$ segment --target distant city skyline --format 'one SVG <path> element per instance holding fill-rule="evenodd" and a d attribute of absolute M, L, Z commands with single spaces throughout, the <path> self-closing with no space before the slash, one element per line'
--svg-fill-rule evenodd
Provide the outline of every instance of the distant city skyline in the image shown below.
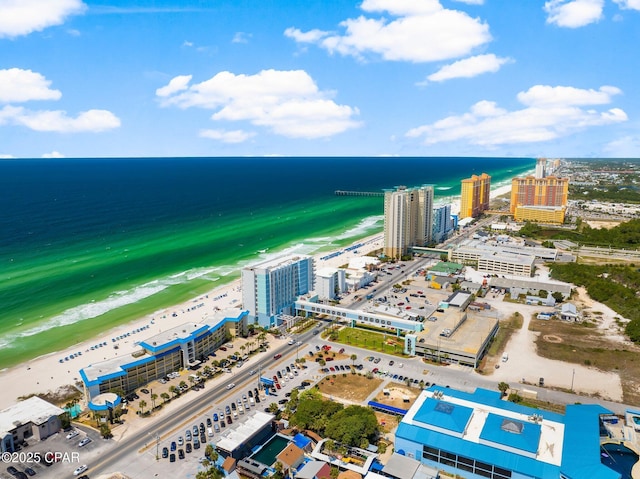
<path fill-rule="evenodd" d="M 640 157 L 640 73 L 637 58 L 640 5 L 639 0 L 549 0 L 542 2 L 479 0 L 351 0 L 290 2 L 169 0 L 105 2 L 74 0 L 0 0 L 0 158 L 206 156 L 371 156 Z"/>

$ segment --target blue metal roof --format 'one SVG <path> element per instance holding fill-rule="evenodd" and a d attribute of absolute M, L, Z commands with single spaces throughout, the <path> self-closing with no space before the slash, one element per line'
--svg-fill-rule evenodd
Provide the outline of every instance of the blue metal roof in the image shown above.
<path fill-rule="evenodd" d="M 463 433 L 473 413 L 473 409 L 465 406 L 457 405 L 441 400 L 427 398 L 414 416 L 414 420 L 417 421 L 461 434 Z"/>
<path fill-rule="evenodd" d="M 620 479 L 621 475 L 617 472 L 602 464 L 600 457 L 599 416 L 603 414 L 611 414 L 613 413 L 600 405 L 568 405 L 566 409 L 565 424 L 565 431 L 561 471 L 569 479 L 595 478 L 602 479 Z"/>
<path fill-rule="evenodd" d="M 525 451 L 533 454 L 537 454 L 541 433 L 541 425 L 534 423 L 521 421 L 495 414 L 489 413 L 485 421 L 485 423 L 480 435 L 480 439 Z"/>
<path fill-rule="evenodd" d="M 565 424 L 564 435 L 562 442 L 562 454 L 560 467 L 512 452 L 466 440 L 458 437 L 424 428 L 416 424 L 400 423 L 396 433 L 396 443 L 399 448 L 408 449 L 407 441 L 416 444 L 420 449 L 424 445 L 469 457 L 520 473 L 528 477 L 549 478 L 558 479 L 560 472 L 569 479 L 620 479 L 620 474 L 610 469 L 600 462 L 599 415 L 612 413 L 605 408 L 597 405 L 567 405 L 566 415 L 535 409 L 502 400 L 499 392 L 482 389 L 469 393 L 453 389 L 436 386 L 428 389 L 432 391 L 441 390 L 447 395 L 477 403 L 527 415 L 541 414 L 545 419 Z M 535 453 L 539 444 L 540 426 L 529 422 L 524 423 L 523 434 L 517 435 L 501 429 L 503 417 L 498 414 L 489 414 L 480 438 L 512 448 Z M 438 426 L 433 420 L 434 414 L 433 405 L 427 405 L 432 399 L 428 398 L 414 416 L 415 420 Z M 421 450 L 412 452 L 421 455 Z"/>
<path fill-rule="evenodd" d="M 393 414 L 404 415 L 407 413 L 407 410 L 380 403 L 373 401 L 369 401 L 367 405 L 373 408 L 389 412 Z"/>
<path fill-rule="evenodd" d="M 307 438 L 307 437 L 300 433 L 298 433 L 293 437 L 293 441 L 295 445 L 302 449 L 303 449 L 308 445 L 311 443 L 311 439 Z"/>

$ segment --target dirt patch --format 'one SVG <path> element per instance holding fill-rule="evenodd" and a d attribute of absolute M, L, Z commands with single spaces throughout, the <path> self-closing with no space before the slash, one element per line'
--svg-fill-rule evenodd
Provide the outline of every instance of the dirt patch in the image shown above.
<path fill-rule="evenodd" d="M 412 389 L 395 386 L 386 388 L 375 397 L 374 401 L 387 405 L 402 409 L 408 410 L 413 404 L 418 396 L 420 389 Z M 384 394 L 386 390 L 387 394 Z"/>
<path fill-rule="evenodd" d="M 368 379 L 364 376 L 349 373 L 332 376 L 328 376 L 318 383 L 320 392 L 326 395 L 342 398 L 351 401 L 363 402 L 382 382 L 380 379 Z"/>
<path fill-rule="evenodd" d="M 546 341 L 552 343 L 559 343 L 563 342 L 563 339 L 560 337 L 556 335 L 544 335 L 543 338 Z"/>
<path fill-rule="evenodd" d="M 389 414 L 378 412 L 374 412 L 380 426 L 382 432 L 386 434 L 391 433 L 397 426 L 399 422 L 400 416 L 396 416 Z"/>
<path fill-rule="evenodd" d="M 537 320 L 531 320 L 529 330 L 539 333 L 535 342 L 538 356 L 581 365 L 607 372 L 616 373 L 620 375 L 623 393 L 623 402 L 629 404 L 637 404 L 640 400 L 640 362 L 639 358 L 640 347 L 630 344 L 622 344 L 618 341 L 609 337 L 600 327 L 597 321 L 584 321 L 580 323 L 573 323 L 556 320 L 545 321 Z M 558 338 L 551 342 L 548 338 Z"/>

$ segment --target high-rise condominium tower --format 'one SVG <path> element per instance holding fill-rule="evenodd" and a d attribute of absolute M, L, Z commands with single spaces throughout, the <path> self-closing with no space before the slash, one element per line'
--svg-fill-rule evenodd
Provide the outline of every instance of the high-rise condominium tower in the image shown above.
<path fill-rule="evenodd" d="M 432 242 L 433 205 L 434 189 L 430 184 L 415 188 L 407 188 L 401 185 L 394 191 L 390 190 L 385 193 L 384 206 L 384 253 L 388 256 L 395 258 L 400 258 L 408 252 L 408 248 L 412 246 L 425 246 Z"/>
<path fill-rule="evenodd" d="M 461 180 L 461 202 L 459 218 L 462 219 L 469 217 L 476 217 L 489 208 L 490 195 L 491 177 L 483 172 L 480 176 L 474 175 L 470 178 Z"/>

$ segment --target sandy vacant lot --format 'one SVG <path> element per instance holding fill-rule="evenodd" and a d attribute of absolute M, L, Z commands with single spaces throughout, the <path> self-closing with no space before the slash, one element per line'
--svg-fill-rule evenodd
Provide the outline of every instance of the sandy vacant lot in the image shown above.
<path fill-rule="evenodd" d="M 524 323 L 522 329 L 514 333 L 505 349 L 508 354 L 508 362 L 497 361 L 500 367 L 487 372 L 497 381 L 504 381 L 512 385 L 519 383 L 537 384 L 540 377 L 544 378 L 545 386 L 570 390 L 573 383 L 574 391 L 590 395 L 597 395 L 605 399 L 616 401 L 622 401 L 623 397 L 621 380 L 619 374 L 603 372 L 593 367 L 553 360 L 538 356 L 535 343 L 539 333 L 529 330 L 529 323 L 534 315 L 544 310 L 552 311 L 549 307 L 532 306 L 488 299 L 487 301 L 500 312 L 501 318 L 508 318 L 517 311 L 524 316 Z M 603 305 L 598 305 L 597 309 L 610 319 L 602 324 L 611 324 L 614 320 L 614 313 Z"/>

